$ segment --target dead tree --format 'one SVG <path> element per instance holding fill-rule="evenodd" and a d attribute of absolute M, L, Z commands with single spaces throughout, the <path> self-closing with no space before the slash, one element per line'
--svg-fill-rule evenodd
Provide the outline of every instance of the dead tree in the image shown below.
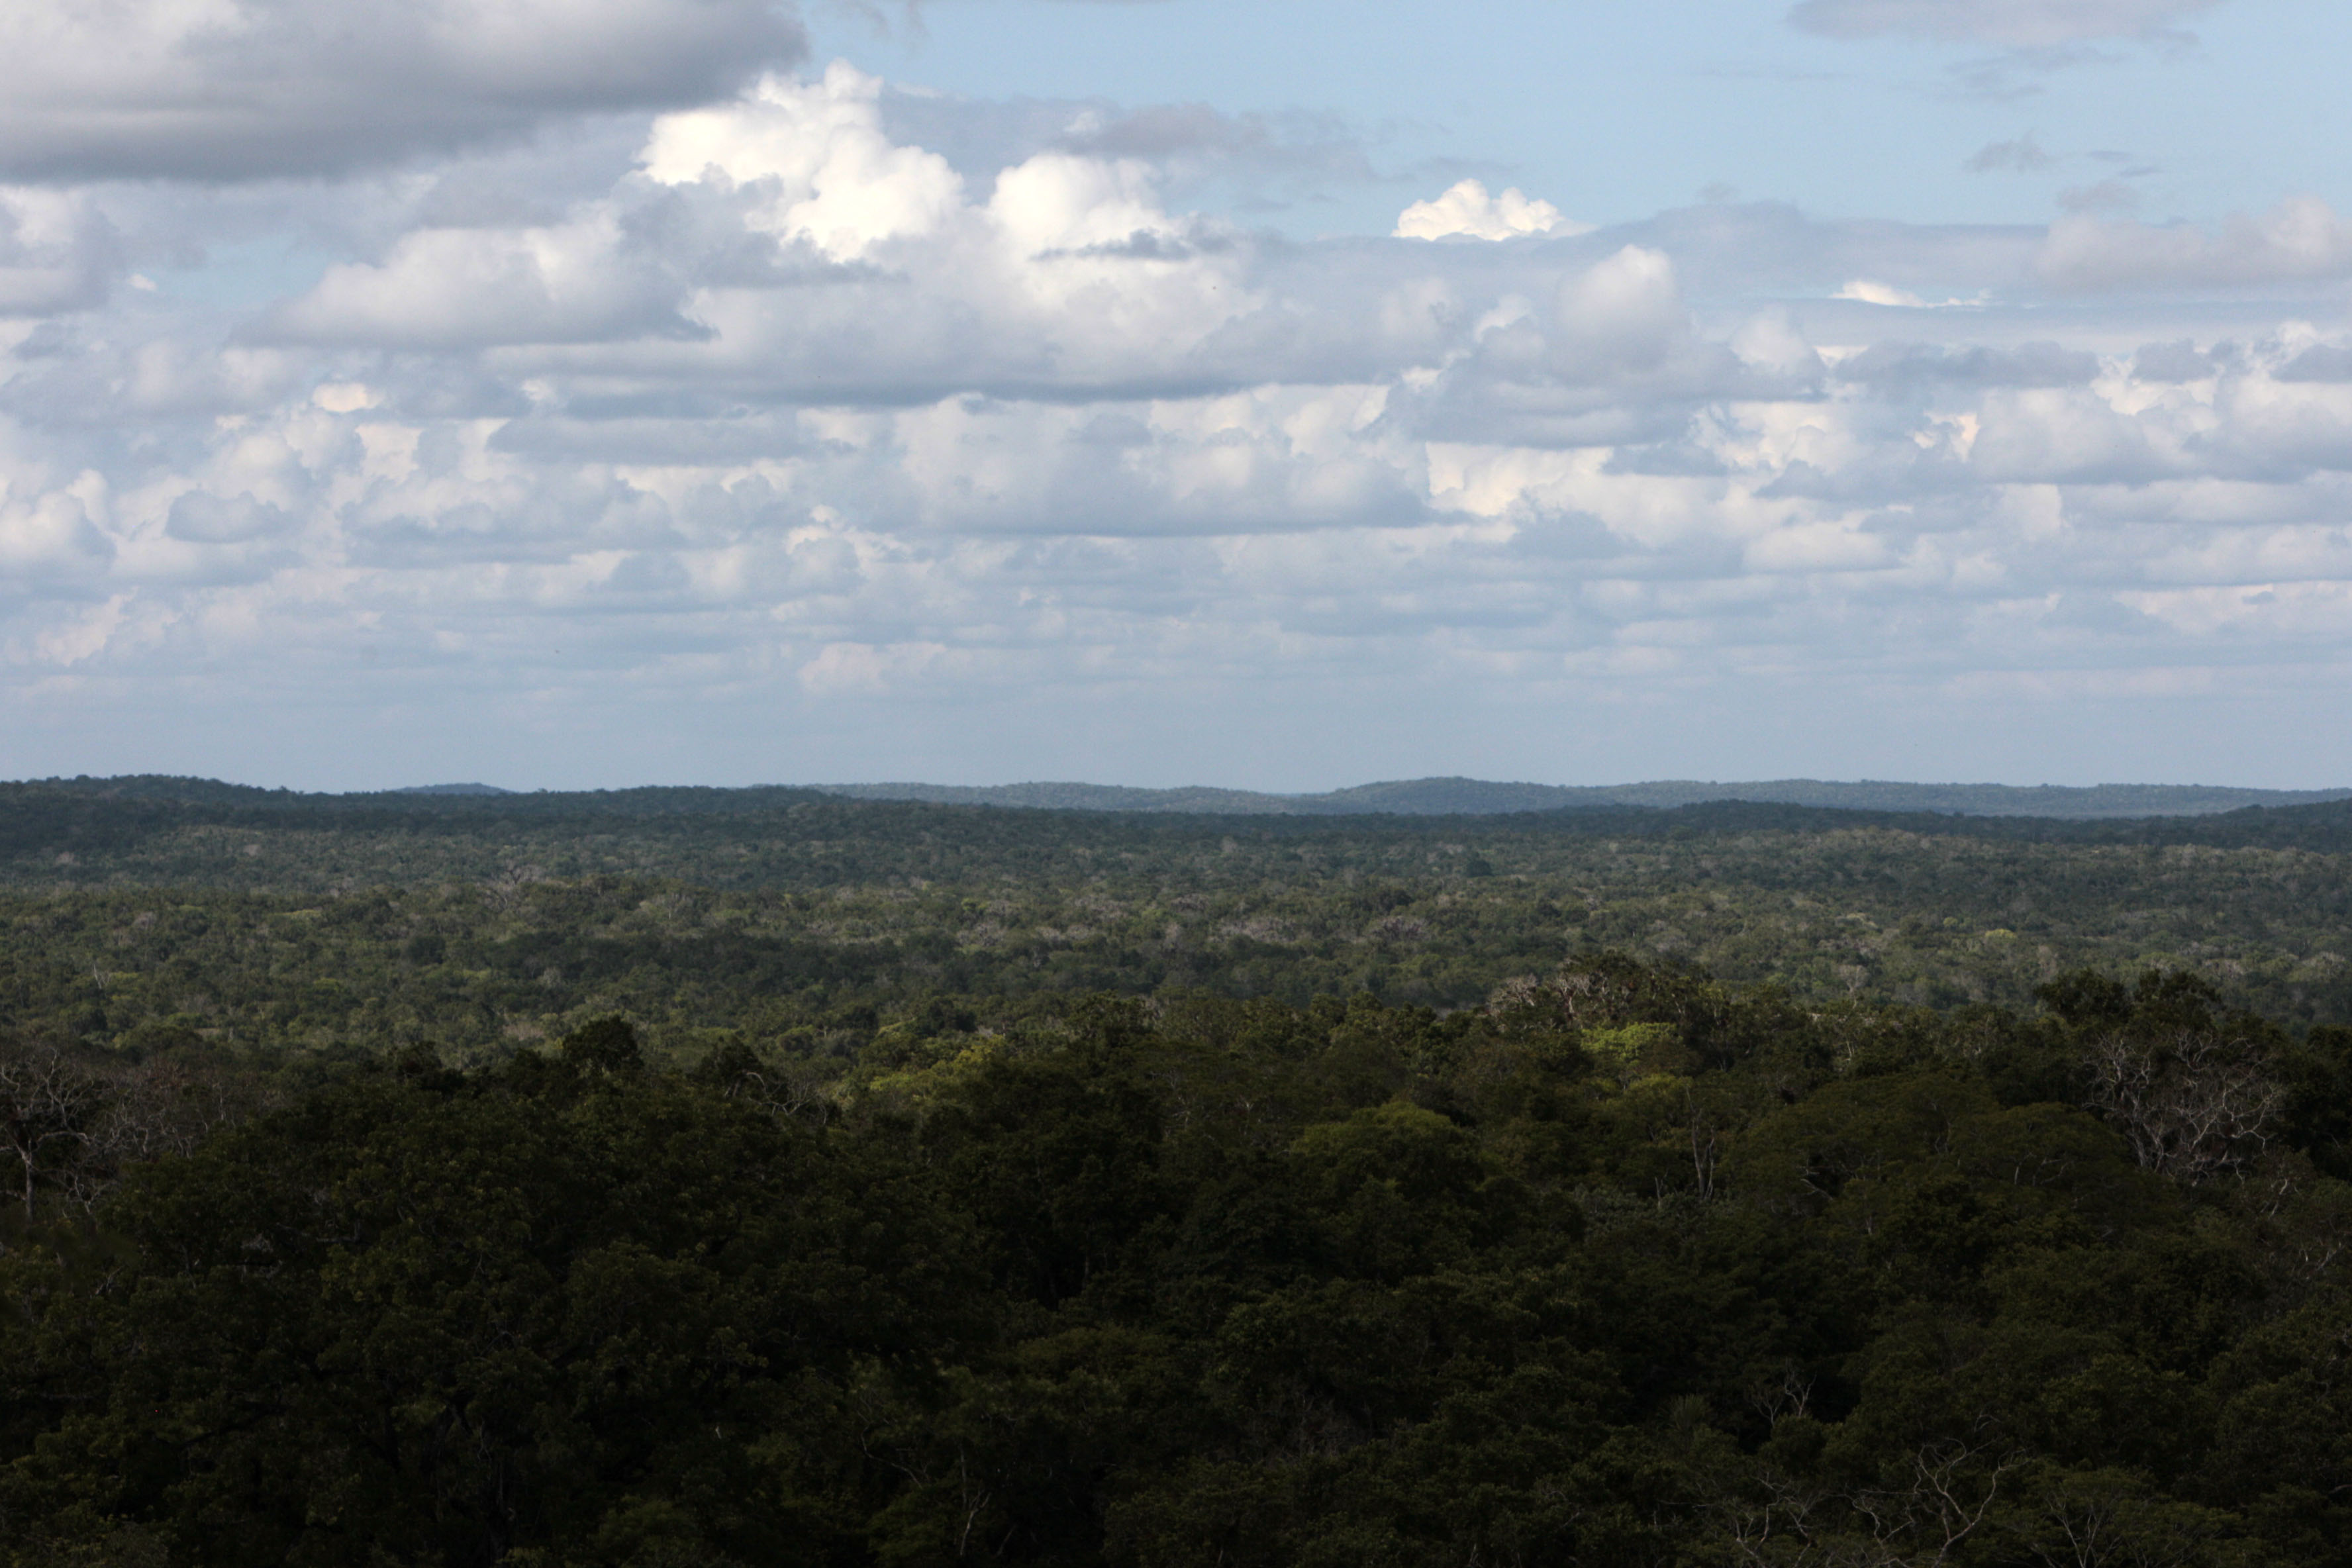
<path fill-rule="evenodd" d="M 0 1035 L 0 1156 L 14 1158 L 14 1186 L 28 1224 L 38 1219 L 42 1193 L 50 1191 L 88 1210 L 132 1166 L 190 1152 L 214 1133 L 262 1110 L 268 1097 L 252 1075 L 215 1063 L 169 1058 L 136 1062 L 87 1048 Z"/>
<path fill-rule="evenodd" d="M 2183 1026 L 2161 1029 L 2124 1028 L 2095 1037 L 2089 1048 L 2093 1105 L 2124 1135 L 2142 1167 L 2195 1184 L 2240 1169 L 2266 1148 L 2284 1100 L 2284 1090 L 2272 1076 L 2259 1044 L 2207 1026 Z"/>
<path fill-rule="evenodd" d="M 15 1158 L 26 1222 L 37 1219 L 39 1189 L 45 1184 L 62 1184 L 72 1172 L 89 1163 L 102 1135 L 101 1124 L 121 1090 L 119 1075 L 89 1055 L 47 1041 L 0 1037 L 0 1148 Z"/>

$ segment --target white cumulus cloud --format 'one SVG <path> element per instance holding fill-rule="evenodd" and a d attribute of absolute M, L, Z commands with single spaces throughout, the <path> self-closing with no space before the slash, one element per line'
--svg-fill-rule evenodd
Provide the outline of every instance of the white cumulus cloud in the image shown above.
<path fill-rule="evenodd" d="M 804 238 L 836 260 L 856 258 L 884 239 L 933 233 L 964 205 L 963 183 L 942 157 L 919 148 L 892 145 L 882 132 L 879 110 L 880 80 L 837 61 L 814 84 L 769 76 L 735 103 L 664 116 L 656 121 L 640 159 L 649 176 L 671 186 L 715 179 L 733 185 L 760 187 L 750 226 L 765 232 Z"/>
<path fill-rule="evenodd" d="M 1497 240 L 1534 236 L 1568 236 L 1589 232 L 1590 226 L 1574 223 L 1549 202 L 1529 198 L 1515 186 L 1494 195 L 1477 179 L 1464 179 L 1433 199 L 1413 203 L 1402 212 L 1392 237 L 1431 240 L 1457 237 Z"/>

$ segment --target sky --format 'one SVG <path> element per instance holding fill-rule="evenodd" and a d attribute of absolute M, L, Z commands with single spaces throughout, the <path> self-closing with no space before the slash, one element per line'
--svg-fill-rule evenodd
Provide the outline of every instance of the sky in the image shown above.
<path fill-rule="evenodd" d="M 325 790 L 478 779 L 523 789 L 898 779 L 971 784 L 1046 778 L 1303 791 L 1438 773 L 1581 784 L 1659 777 L 2352 784 L 2352 6 L 2299 0 L 930 0 L 919 5 L 709 0 L 21 0 L 0 10 L 0 777 L 156 771 Z"/>

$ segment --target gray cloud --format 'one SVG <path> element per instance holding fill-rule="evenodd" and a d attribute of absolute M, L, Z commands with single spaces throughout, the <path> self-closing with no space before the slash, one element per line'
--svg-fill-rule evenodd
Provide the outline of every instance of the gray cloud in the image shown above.
<path fill-rule="evenodd" d="M 201 490 L 190 490 L 171 503 L 165 531 L 174 540 L 201 544 L 239 543 L 284 532 L 293 521 L 281 508 L 255 499 L 250 493 L 226 499 Z"/>
<path fill-rule="evenodd" d="M 1967 295 L 1987 289 L 2008 290 L 2034 282 L 2033 259 L 2046 239 L 2046 229 L 2031 226 L 1959 225 L 1924 226 L 1876 221 L 1824 221 L 1781 203 L 1681 208 L 1581 243 L 1597 246 L 1612 237 L 1654 246 L 1674 257 L 1680 275 L 1697 292 L 1732 295 L 1757 289 L 1801 293 L 1832 290 L 1861 276 L 1925 295 Z"/>
<path fill-rule="evenodd" d="M 70 195 L 30 189 L 0 190 L 0 316 L 41 316 L 89 308 L 101 302 L 121 269 L 119 241 L 111 225 L 91 203 Z"/>
<path fill-rule="evenodd" d="M 1896 34 L 1923 36 L 1946 41 L 1995 45 L 2016 48 L 2045 48 L 2098 39 L 2142 37 L 2163 34 L 2186 18 L 2219 4 L 2221 0 L 1802 0 L 1789 12 L 1790 22 L 1804 30 L 1833 37 L 1858 38 Z"/>
<path fill-rule="evenodd" d="M 2296 354 L 2274 372 L 2275 379 L 2284 382 L 2352 384 L 2352 347 L 2335 344 L 2315 344 Z"/>
<path fill-rule="evenodd" d="M 504 422 L 492 438 L 493 448 L 543 460 L 699 468 L 799 456 L 817 445 L 789 414 L 715 408 L 700 416 L 635 416 L 627 415 L 589 417 L 540 414 Z"/>
<path fill-rule="evenodd" d="M 2108 179 L 2085 186 L 2068 187 L 2058 192 L 2057 202 L 2062 210 L 2071 214 L 2116 213 L 2132 211 L 2138 207 L 2142 199 L 2139 192 L 2117 179 Z"/>
<path fill-rule="evenodd" d="M 2285 200 L 2263 214 L 2233 216 L 2216 233 L 2185 224 L 2153 226 L 2072 215 L 2053 225 L 2036 258 L 2036 270 L 2044 280 L 2061 289 L 2085 289 L 2200 286 L 2251 287 L 2352 277 L 2352 227 L 2319 197 L 2303 196 Z"/>
<path fill-rule="evenodd" d="M 882 128 L 895 142 L 921 145 L 943 157 L 968 180 L 982 184 L 1042 152 L 1061 151 L 1084 156 L 1149 161 L 1161 174 L 1170 195 L 1207 200 L 1226 210 L 1278 211 L 1326 194 L 1334 186 L 1392 181 L 1375 167 L 1367 133 L 1334 116 L 1304 111 L 1234 113 L 1199 103 L 1127 106 L 1107 99 L 983 100 L 951 94 L 885 90 L 880 104 Z"/>
<path fill-rule="evenodd" d="M 2005 171 L 2020 173 L 2036 173 L 2053 167 L 2057 161 L 2042 149 L 2031 132 L 2015 140 L 1988 143 L 1963 163 L 1963 169 L 1975 174 Z"/>
<path fill-rule="evenodd" d="M 238 0 L 204 10 L 152 0 L 99 8 L 55 0 L 28 0 L 0 10 L 0 174 L 22 179 L 164 178 L 223 181 L 336 173 L 520 135 L 551 118 L 689 103 L 728 89 L 763 68 L 794 63 L 806 47 L 799 25 L 766 0 L 350 0 L 325 6 L 299 0 Z"/>
<path fill-rule="evenodd" d="M 333 266 L 313 289 L 256 321 L 247 336 L 260 342 L 356 343 L 403 349 L 467 349 L 509 343 L 556 344 L 641 338 L 696 339 L 709 333 L 677 312 L 683 286 L 658 259 L 630 247 L 616 229 L 593 220 L 521 230 L 421 229 L 407 235 L 378 263 Z"/>
<path fill-rule="evenodd" d="M 2096 355 L 2045 341 L 2002 348 L 1980 346 L 1958 349 L 1945 346 L 1882 342 L 1838 363 L 1835 373 L 1839 379 L 1866 384 L 1874 390 L 1902 392 L 1935 384 L 1986 387 L 2050 388 L 2088 384 L 2100 371 Z"/>
<path fill-rule="evenodd" d="M 2216 374 L 2216 363 L 2187 339 L 2173 342 L 2141 346 L 2134 355 L 2133 373 L 2137 379 L 2150 383 L 2184 384 L 2201 381 Z"/>

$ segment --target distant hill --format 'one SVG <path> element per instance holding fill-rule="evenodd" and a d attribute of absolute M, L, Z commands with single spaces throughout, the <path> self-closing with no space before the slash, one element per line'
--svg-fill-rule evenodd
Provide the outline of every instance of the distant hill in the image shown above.
<path fill-rule="evenodd" d="M 89 799 L 274 811 L 497 812 L 536 817 L 582 813 L 634 816 L 757 814 L 818 798 L 1094 812 L 1277 817 L 1494 816 L 1522 813 L 1664 811 L 1730 802 L 1898 816 L 2025 819 L 2080 823 L 2212 816 L 2255 808 L 2299 807 L 2352 800 L 2352 788 L 2288 791 L 2206 785 L 2105 784 L 2081 786 L 1838 782 L 1801 779 L 1748 782 L 1659 781 L 1602 786 L 1568 786 L 1447 777 L 1374 783 L 1318 794 L 1286 795 L 1201 786 L 1165 789 L 1050 782 L 971 786 L 894 783 L 746 787 L 656 786 L 588 792 L 517 792 L 478 783 L 436 784 L 341 795 L 272 790 L 187 777 L 137 775 L 39 780 L 0 788 L 49 790 Z"/>
<path fill-rule="evenodd" d="M 811 788 L 655 788 L 490 795 L 308 794 L 151 777 L 0 783 L 0 889 L 194 886 L 289 890 L 496 882 L 504 878 L 651 878 L 734 889 L 990 884 L 1002 877 L 1084 879 L 1116 863 L 1126 875 L 1249 883 L 1371 877 L 1617 875 L 1622 861 L 1702 842 L 1777 885 L 1808 886 L 1820 876 L 1801 868 L 1822 853 L 1894 857 L 1886 865 L 1958 855 L 1982 871 L 2006 854 L 2084 870 L 2101 849 L 2197 846 L 2222 850 L 2291 850 L 2352 860 L 2352 791 L 2333 799 L 2213 810 L 2257 792 L 2170 790 L 1938 792 L 1927 786 L 1880 786 L 1937 809 L 1888 810 L 1742 798 L 1677 805 L 1625 803 L 1620 792 L 1450 781 L 1377 786 L 1298 800 L 1228 792 L 1090 791 L 1042 785 L 1012 796 L 1043 805 L 1125 806 L 1129 809 L 1020 810 L 960 800 L 858 799 Z M 1753 785 L 1631 785 L 1622 794 L 1739 793 Z M 1866 785 L 1811 785 L 1832 800 L 1867 799 Z M 1511 810 L 1563 796 L 1582 803 L 1564 809 Z M 2331 933 L 2313 952 L 2352 952 Z M 2099 808 L 2152 813 L 2136 816 L 2085 815 Z M 2039 805 L 2053 816 L 2005 815 Z"/>
<path fill-rule="evenodd" d="M 2105 784 L 2081 786 L 1834 782 L 1803 779 L 1750 782 L 1661 781 L 1606 786 L 1567 786 L 1443 777 L 1368 784 L 1320 794 L 1280 795 L 1200 786 L 1163 789 L 1043 782 L 978 787 L 892 783 L 812 786 L 831 794 L 856 798 L 1054 809 L 1235 815 L 1474 815 L 1621 807 L 1668 808 L 1729 800 L 1865 811 L 2080 820 L 2203 816 L 2257 806 L 2301 805 L 2352 798 L 2352 789 L 2284 791 L 2205 785 Z"/>

